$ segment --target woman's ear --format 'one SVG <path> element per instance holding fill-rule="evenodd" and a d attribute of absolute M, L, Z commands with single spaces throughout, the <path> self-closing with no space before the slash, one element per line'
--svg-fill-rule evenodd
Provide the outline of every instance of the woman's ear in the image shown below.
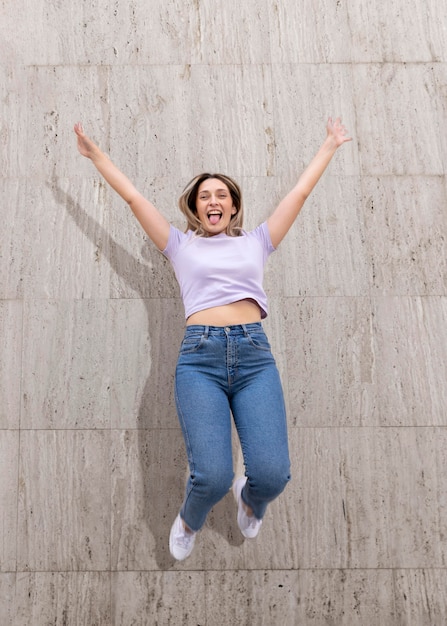
<path fill-rule="evenodd" d="M 237 210 L 236 207 L 233 206 L 232 209 L 231 214 L 233 215 L 237 214 Z"/>

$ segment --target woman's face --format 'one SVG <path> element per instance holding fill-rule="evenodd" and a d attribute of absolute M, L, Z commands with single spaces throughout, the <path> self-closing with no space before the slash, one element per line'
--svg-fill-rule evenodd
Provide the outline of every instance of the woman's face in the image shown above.
<path fill-rule="evenodd" d="M 196 204 L 197 216 L 206 232 L 210 235 L 220 234 L 226 230 L 230 222 L 231 218 L 237 211 L 233 204 L 233 201 L 227 185 L 220 180 L 215 178 L 211 178 L 202 182 L 199 187 L 196 199 Z"/>

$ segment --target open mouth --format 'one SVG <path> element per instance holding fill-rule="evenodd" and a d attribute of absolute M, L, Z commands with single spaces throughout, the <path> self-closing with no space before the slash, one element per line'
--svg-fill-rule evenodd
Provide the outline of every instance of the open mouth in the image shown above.
<path fill-rule="evenodd" d="M 213 210 L 209 212 L 208 212 L 207 216 L 209 220 L 212 225 L 216 225 L 220 220 L 222 217 L 222 212 L 217 210 Z"/>

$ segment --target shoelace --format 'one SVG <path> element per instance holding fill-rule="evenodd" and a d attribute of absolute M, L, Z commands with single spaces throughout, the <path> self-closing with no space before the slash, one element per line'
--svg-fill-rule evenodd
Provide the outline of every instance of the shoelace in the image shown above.
<path fill-rule="evenodd" d="M 245 530 L 251 529 L 255 529 L 260 522 L 255 516 L 248 516 L 245 512 L 245 522 L 244 527 L 245 525 Z"/>
<path fill-rule="evenodd" d="M 247 528 L 255 529 L 261 522 L 260 520 L 253 516 L 249 517 L 247 515 L 247 519 L 250 520 Z"/>
<path fill-rule="evenodd" d="M 180 533 L 176 535 L 175 536 L 175 543 L 186 550 L 189 546 L 191 541 L 194 537 L 194 534 Z"/>

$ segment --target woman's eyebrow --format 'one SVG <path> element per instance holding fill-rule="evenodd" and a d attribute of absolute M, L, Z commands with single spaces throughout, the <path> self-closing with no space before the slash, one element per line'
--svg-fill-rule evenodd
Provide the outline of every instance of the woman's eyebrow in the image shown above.
<path fill-rule="evenodd" d="M 218 188 L 217 190 L 216 188 L 216 192 L 223 192 L 228 193 L 228 191 L 224 188 Z M 207 189 L 204 189 L 199 192 L 200 193 L 209 193 L 211 192 Z"/>

